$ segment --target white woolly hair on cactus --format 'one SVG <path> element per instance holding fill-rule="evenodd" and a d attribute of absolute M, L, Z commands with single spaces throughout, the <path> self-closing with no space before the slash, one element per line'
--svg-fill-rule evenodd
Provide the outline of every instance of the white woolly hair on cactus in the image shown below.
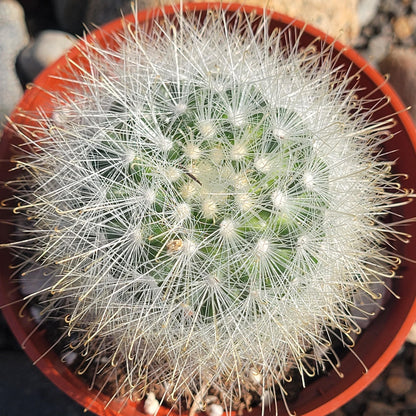
<path fill-rule="evenodd" d="M 43 306 L 42 319 L 66 321 L 61 339 L 69 339 L 68 351 L 80 352 L 78 372 L 90 372 L 97 383 L 116 385 L 112 394 L 147 399 L 156 410 L 160 400 L 173 404 L 183 401 L 194 412 L 214 390 L 219 400 L 216 408 L 230 409 L 251 391 L 262 398 L 281 392 L 295 370 L 303 381 L 329 366 L 336 368 L 337 355 L 331 344 L 336 338 L 348 348 L 367 314 L 353 299 L 358 293 L 362 304 L 377 302 L 378 292 L 372 289 L 393 276 L 398 260 L 388 249 L 390 239 L 400 234 L 382 220 L 404 196 L 389 162 L 382 158 L 381 144 L 389 138 L 389 120 L 370 121 L 378 105 L 358 99 L 347 70 L 341 73 L 328 51 L 302 50 L 294 38 L 291 48 L 281 46 L 285 31 L 269 33 L 269 20 L 238 12 L 232 20 L 222 11 L 209 12 L 204 20 L 179 10 L 174 19 L 152 23 L 151 31 L 126 23 L 124 32 L 113 36 L 117 47 L 106 49 L 91 41 L 80 48 L 89 63 L 83 67 L 73 64 L 66 91 L 55 94 L 52 117 L 42 110 L 27 116 L 36 119 L 37 126 L 19 124 L 15 127 L 28 149 L 16 164 L 23 176 L 15 181 L 19 239 L 11 245 L 21 260 L 20 272 L 48 277 L 30 296 Z"/>

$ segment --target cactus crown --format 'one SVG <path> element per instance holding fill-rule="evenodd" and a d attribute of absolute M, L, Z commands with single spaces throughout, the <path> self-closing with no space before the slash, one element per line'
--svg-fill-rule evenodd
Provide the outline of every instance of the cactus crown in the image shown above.
<path fill-rule="evenodd" d="M 23 268 L 28 276 L 43 271 L 46 286 L 31 295 L 45 306 L 44 317 L 64 316 L 71 348 L 86 355 L 79 363 L 81 371 L 91 366 L 98 380 L 118 380 L 114 394 L 140 395 L 163 390 L 164 400 L 190 399 L 213 390 L 228 409 L 249 391 L 265 399 L 268 392 L 282 386 L 292 368 L 300 373 L 302 380 L 336 359 L 330 355 L 332 336 L 346 344 L 367 314 L 353 302 L 357 294 L 364 303 L 375 303 L 374 285 L 383 280 L 397 260 L 379 252 L 394 231 L 381 221 L 397 197 L 396 178 L 390 172 L 391 163 L 380 160 L 378 147 L 386 137 L 387 122 L 370 122 L 374 107 L 356 98 L 351 79 L 339 70 L 327 53 L 301 49 L 297 43 L 284 48 L 285 32 L 269 33 L 267 17 L 257 18 L 239 12 L 230 19 L 224 12 L 214 11 L 202 19 L 179 12 L 174 20 L 153 24 L 151 32 L 127 23 L 124 32 L 115 36 L 116 49 L 107 49 L 93 43 L 82 46 L 89 65 L 69 76 L 71 86 L 56 98 L 52 118 L 39 111 L 37 128 L 19 126 L 19 131 L 33 150 L 18 162 L 26 174 L 16 194 L 26 221 L 20 223 Z"/>

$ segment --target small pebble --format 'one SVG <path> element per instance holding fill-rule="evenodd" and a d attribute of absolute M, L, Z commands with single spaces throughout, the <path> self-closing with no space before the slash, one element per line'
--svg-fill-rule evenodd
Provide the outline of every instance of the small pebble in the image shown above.
<path fill-rule="evenodd" d="M 396 19 L 393 24 L 394 32 L 397 37 L 401 40 L 405 39 L 409 37 L 414 33 L 416 26 L 416 16 L 412 15 L 410 16 L 401 16 Z"/>
<path fill-rule="evenodd" d="M 392 393 L 396 395 L 400 396 L 404 395 L 410 391 L 413 385 L 413 381 L 410 379 L 404 376 L 397 375 L 390 375 L 386 380 L 386 382 L 387 386 Z"/>
<path fill-rule="evenodd" d="M 404 377 L 405 375 L 405 370 L 401 362 L 397 360 L 394 360 L 390 365 L 388 368 L 388 370 L 386 372 L 388 376 L 400 376 Z"/>
<path fill-rule="evenodd" d="M 29 312 L 35 323 L 39 324 L 42 322 L 42 318 L 41 313 L 42 309 L 39 306 L 33 305 L 29 307 Z"/>
<path fill-rule="evenodd" d="M 205 403 L 208 405 L 217 403 L 219 399 L 218 398 L 217 396 L 213 395 L 207 395 L 205 399 Z"/>
<path fill-rule="evenodd" d="M 251 381 L 255 384 L 260 384 L 262 380 L 262 375 L 255 369 L 251 369 L 249 373 L 249 377 Z"/>
<path fill-rule="evenodd" d="M 269 390 L 265 390 L 263 393 L 263 395 L 261 397 L 263 407 L 265 407 L 269 406 L 273 403 L 274 399 L 274 397 L 273 393 Z"/>
<path fill-rule="evenodd" d="M 78 355 L 79 354 L 74 351 L 69 351 L 71 352 L 67 352 L 61 356 L 61 360 L 67 365 L 70 366 L 74 363 L 78 356 Z"/>
<path fill-rule="evenodd" d="M 382 35 L 371 37 L 368 44 L 368 49 L 362 54 L 368 61 L 374 65 L 386 56 L 391 46 L 392 40 L 390 36 Z"/>
<path fill-rule="evenodd" d="M 159 402 L 156 398 L 154 393 L 151 392 L 147 394 L 147 397 L 144 403 L 144 409 L 145 413 L 149 415 L 153 415 L 157 413 L 160 407 L 160 403 Z"/>
<path fill-rule="evenodd" d="M 65 32 L 54 30 L 45 30 L 38 35 L 19 55 L 17 61 L 17 65 L 20 73 L 26 82 L 32 81 L 42 70 L 55 61 L 71 47 L 73 46 L 76 40 L 73 36 Z"/>
<path fill-rule="evenodd" d="M 46 277 L 44 273 L 45 269 L 38 269 L 28 272 L 24 273 L 20 276 L 19 281 L 20 285 L 19 286 L 20 291 L 23 296 L 29 296 L 41 292 L 43 288 L 47 287 L 48 282 L 50 278 Z"/>
<path fill-rule="evenodd" d="M 359 24 L 362 26 L 368 25 L 374 18 L 376 14 L 377 10 L 379 6 L 380 0 L 359 0 L 358 5 L 357 11 Z"/>
<path fill-rule="evenodd" d="M 223 412 L 223 407 L 220 405 L 216 404 L 212 404 L 208 406 L 207 410 L 207 414 L 210 416 L 222 416 Z"/>
<path fill-rule="evenodd" d="M 366 410 L 363 414 L 362 416 L 399 416 L 399 414 L 394 407 L 388 404 L 382 402 L 376 401 L 369 401 L 367 405 L 367 409 Z"/>

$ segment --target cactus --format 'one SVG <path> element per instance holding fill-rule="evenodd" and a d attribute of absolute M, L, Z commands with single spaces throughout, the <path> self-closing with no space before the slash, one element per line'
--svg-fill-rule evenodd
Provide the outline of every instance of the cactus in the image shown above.
<path fill-rule="evenodd" d="M 388 139 L 391 120 L 373 120 L 377 105 L 358 99 L 347 70 L 340 71 L 327 50 L 301 49 L 296 41 L 289 47 L 282 47 L 285 31 L 269 33 L 269 17 L 258 18 L 238 12 L 231 21 L 223 11 L 208 13 L 205 19 L 178 11 L 175 19 L 153 24 L 151 31 L 126 24 L 124 33 L 115 36 L 116 48 L 109 50 L 91 41 L 80 48 L 89 62 L 82 69 L 73 63 L 66 90 L 55 94 L 52 115 L 41 110 L 29 117 L 36 119 L 36 127 L 22 124 L 15 126 L 28 148 L 17 164 L 23 175 L 14 184 L 16 190 L 19 240 L 10 244 L 19 256 L 21 274 L 41 281 L 41 287 L 28 296 L 43 307 L 40 319 L 66 322 L 61 337 L 69 351 L 79 352 L 78 372 L 90 374 L 93 383 L 113 386 L 112 394 L 147 399 L 148 407 L 157 408 L 156 397 L 179 408 L 204 406 L 213 393 L 218 397 L 213 409 L 238 407 L 239 399 L 254 394 L 263 405 L 283 389 L 295 371 L 304 384 L 308 378 L 335 364 L 338 356 L 331 343 L 338 338 L 348 349 L 367 314 L 354 300 L 357 295 L 365 305 L 377 302 L 377 288 L 393 275 L 399 260 L 387 250 L 389 240 L 399 233 L 382 220 L 404 196 L 389 162 L 382 157 L 381 144 Z"/>

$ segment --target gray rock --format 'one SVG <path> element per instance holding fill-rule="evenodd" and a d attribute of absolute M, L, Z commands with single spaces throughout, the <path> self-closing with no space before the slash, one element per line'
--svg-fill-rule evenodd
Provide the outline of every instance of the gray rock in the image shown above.
<path fill-rule="evenodd" d="M 17 63 L 19 70 L 24 77 L 25 81 L 31 81 L 46 67 L 55 61 L 69 49 L 75 43 L 76 39 L 68 33 L 54 30 L 45 30 L 38 35 L 20 54 L 18 58 Z"/>
<path fill-rule="evenodd" d="M 355 304 L 357 308 L 357 314 L 362 319 L 358 319 L 357 322 L 361 328 L 361 329 L 365 329 L 378 315 L 382 311 L 383 307 L 389 298 L 389 292 L 387 288 L 392 286 L 392 282 L 388 280 L 384 283 L 375 283 L 372 287 L 373 292 L 379 297 L 375 300 L 370 300 L 366 294 L 362 293 L 358 293 L 354 295 L 353 299 Z"/>
<path fill-rule="evenodd" d="M 416 15 L 410 15 L 408 16 L 401 16 L 395 19 L 393 23 L 394 34 L 396 35 L 398 39 L 402 40 L 402 41 L 410 37 L 414 33 L 416 26 Z"/>
<path fill-rule="evenodd" d="M 405 105 L 412 106 L 409 112 L 415 122 L 416 120 L 416 53 L 413 48 L 394 48 L 379 64 L 380 70 L 384 73 L 390 74 L 390 82 L 405 103 Z"/>
<path fill-rule="evenodd" d="M 0 0 L 0 60 L 1 64 L 0 75 L 0 133 L 5 120 L 5 116 L 11 112 L 23 94 L 23 89 L 16 74 L 15 67 L 16 58 L 22 48 L 28 43 L 29 39 L 25 22 L 23 9 L 17 1 L 13 0 Z"/>
<path fill-rule="evenodd" d="M 376 14 L 380 3 L 380 0 L 359 0 L 357 11 L 358 17 L 358 19 L 360 26 L 364 26 L 368 24 L 372 21 Z"/>
<path fill-rule="evenodd" d="M 377 35 L 379 36 L 372 37 L 369 42 L 367 51 L 363 55 L 373 66 L 377 66 L 377 63 L 386 56 L 391 47 L 392 43 L 392 37 L 385 35 Z"/>

